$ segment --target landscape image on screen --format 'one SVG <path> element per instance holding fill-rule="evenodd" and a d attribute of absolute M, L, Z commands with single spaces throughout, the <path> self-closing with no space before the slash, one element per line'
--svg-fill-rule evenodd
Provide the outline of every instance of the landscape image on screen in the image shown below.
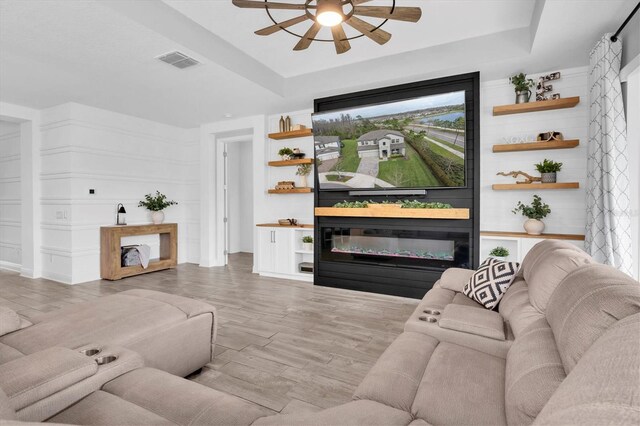
<path fill-rule="evenodd" d="M 365 189 L 455 187 L 465 186 L 464 166 L 465 148 L 465 91 L 460 91 L 388 103 L 314 114 L 313 125 L 316 165 L 318 173 L 320 189 Z"/>

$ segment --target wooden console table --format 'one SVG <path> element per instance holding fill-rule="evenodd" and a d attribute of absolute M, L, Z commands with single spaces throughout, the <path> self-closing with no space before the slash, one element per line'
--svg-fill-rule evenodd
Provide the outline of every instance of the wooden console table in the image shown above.
<path fill-rule="evenodd" d="M 174 268 L 177 264 L 177 224 L 173 223 L 154 225 L 140 225 L 110 226 L 101 227 L 101 279 L 118 280 L 127 277 L 165 269 Z M 121 237 L 147 235 L 160 234 L 160 260 L 150 261 L 146 269 L 140 265 L 121 267 Z"/>

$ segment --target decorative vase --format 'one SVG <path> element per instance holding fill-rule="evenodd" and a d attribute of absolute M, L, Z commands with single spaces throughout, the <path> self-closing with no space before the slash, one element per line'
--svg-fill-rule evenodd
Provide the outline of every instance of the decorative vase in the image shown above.
<path fill-rule="evenodd" d="M 165 216 L 163 211 L 153 211 L 151 217 L 152 215 L 152 220 L 153 224 L 162 224 L 164 220 Z"/>
<path fill-rule="evenodd" d="M 557 173 L 555 172 L 550 172 L 548 173 L 541 173 L 541 183 L 556 183 L 557 179 Z"/>
<path fill-rule="evenodd" d="M 313 243 L 302 243 L 303 250 L 310 251 L 314 250 L 313 249 Z"/>
<path fill-rule="evenodd" d="M 307 177 L 306 175 L 301 175 L 300 178 L 300 186 L 301 188 L 305 188 L 308 186 L 308 182 Z"/>
<path fill-rule="evenodd" d="M 528 220 L 524 222 L 524 228 L 527 234 L 532 235 L 541 235 L 545 228 L 545 224 L 541 221 L 536 219 L 528 219 Z"/>
<path fill-rule="evenodd" d="M 529 102 L 531 95 L 531 91 L 529 90 L 525 90 L 527 91 L 516 91 L 516 99 L 515 104 L 527 103 Z"/>
<path fill-rule="evenodd" d="M 279 131 L 282 132 L 280 133 L 285 132 L 285 121 L 283 116 L 281 116 L 279 122 Z"/>

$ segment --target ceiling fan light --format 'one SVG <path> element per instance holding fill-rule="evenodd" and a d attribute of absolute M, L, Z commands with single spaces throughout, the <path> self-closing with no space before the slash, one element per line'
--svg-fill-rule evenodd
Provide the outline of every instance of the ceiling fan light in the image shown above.
<path fill-rule="evenodd" d="M 317 22 L 323 26 L 332 27 L 339 24 L 344 21 L 343 15 L 337 12 L 333 11 L 325 11 L 318 14 L 316 18 Z"/>

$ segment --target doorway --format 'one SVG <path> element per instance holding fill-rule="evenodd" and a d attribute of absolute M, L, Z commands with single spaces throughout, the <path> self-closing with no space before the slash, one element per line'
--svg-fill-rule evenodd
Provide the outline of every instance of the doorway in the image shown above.
<path fill-rule="evenodd" d="M 253 208 L 253 151 L 252 140 L 238 141 L 224 143 L 224 186 L 225 264 L 232 268 L 245 269 L 251 271 L 253 264 L 253 254 L 254 250 L 253 243 L 254 231 Z"/>

